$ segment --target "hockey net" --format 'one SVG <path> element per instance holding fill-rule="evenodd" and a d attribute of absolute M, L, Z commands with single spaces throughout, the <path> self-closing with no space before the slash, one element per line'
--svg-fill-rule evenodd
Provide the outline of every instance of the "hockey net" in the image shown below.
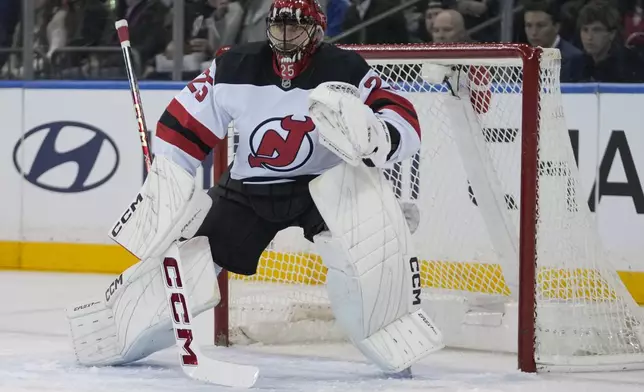
<path fill-rule="evenodd" d="M 421 264 L 423 307 L 441 328 L 448 346 L 519 353 L 520 368 L 529 372 L 538 369 L 567 370 L 620 369 L 644 364 L 642 315 L 601 246 L 594 220 L 584 199 L 562 109 L 559 79 L 560 58 L 558 50 L 534 49 L 520 45 L 492 44 L 488 45 L 424 45 L 352 48 L 360 52 L 383 79 L 415 103 L 422 130 L 422 148 L 416 156 L 385 172 L 408 218 Z M 227 316 L 225 301 L 216 318 L 217 339 L 234 343 L 260 342 L 270 344 L 343 339 L 342 333 L 335 327 L 325 290 L 326 269 L 311 245 L 302 236 L 301 229 L 288 229 L 278 234 L 261 258 L 257 275 L 250 277 L 230 275 Z M 445 84 L 427 79 L 436 65 L 458 68 L 469 79 L 469 100 L 454 98 Z M 233 158 L 236 138 L 232 131 L 222 163 Z"/>

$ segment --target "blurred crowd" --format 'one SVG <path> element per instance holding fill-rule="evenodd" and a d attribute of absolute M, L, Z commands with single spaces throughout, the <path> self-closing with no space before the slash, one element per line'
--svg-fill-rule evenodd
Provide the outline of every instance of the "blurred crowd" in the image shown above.
<path fill-rule="evenodd" d="M 409 0 L 319 0 L 328 17 L 327 37 L 340 43 L 385 44 L 419 42 L 499 42 L 501 38 L 501 10 L 508 1 L 515 8 L 511 41 L 537 46 L 558 48 L 562 55 L 561 81 L 566 82 L 644 82 L 644 0 L 424 0 L 368 26 L 349 34 L 348 30 L 392 9 Z M 123 18 L 128 20 L 139 78 L 157 80 L 170 79 L 172 74 L 174 49 L 172 38 L 173 14 L 173 0 L 34 0 L 34 69 L 36 78 L 83 79 L 118 79 L 126 77 L 113 21 Z M 220 47 L 265 39 L 265 21 L 271 0 L 185 0 L 184 23 L 183 79 L 189 79 L 201 71 Z M 23 40 L 21 0 L 0 0 L 0 79 L 13 79 L 22 77 L 21 47 Z"/>

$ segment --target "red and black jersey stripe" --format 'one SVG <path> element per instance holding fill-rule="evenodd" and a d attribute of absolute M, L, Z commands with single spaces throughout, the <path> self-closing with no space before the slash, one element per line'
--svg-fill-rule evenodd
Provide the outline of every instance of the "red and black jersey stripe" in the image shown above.
<path fill-rule="evenodd" d="M 398 114 L 412 126 L 420 139 L 421 135 L 418 117 L 416 112 L 412 103 L 400 95 L 385 89 L 373 89 L 365 102 L 366 106 L 367 105 L 375 112 L 385 109 L 391 110 Z"/>
<path fill-rule="evenodd" d="M 164 112 L 158 122 L 156 135 L 164 141 L 173 145 L 184 151 L 199 161 L 203 161 L 220 139 L 195 118 L 174 98 Z"/>

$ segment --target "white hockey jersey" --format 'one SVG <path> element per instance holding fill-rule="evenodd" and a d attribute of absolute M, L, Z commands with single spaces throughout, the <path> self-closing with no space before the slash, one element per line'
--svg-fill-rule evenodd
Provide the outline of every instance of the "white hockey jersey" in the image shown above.
<path fill-rule="evenodd" d="M 320 174 L 341 162 L 340 158 L 318 143 L 318 135 L 315 125 L 308 114 L 308 93 L 325 81 L 339 81 L 349 83 L 358 87 L 363 101 L 400 136 L 390 155 L 389 162 L 404 160 L 416 153 L 420 145 L 420 130 L 415 109 L 409 101 L 395 92 L 372 70 L 361 56 L 350 50 L 345 50 L 329 44 L 322 44 L 312 57 L 306 69 L 289 83 L 283 83 L 278 74 L 272 51 L 266 42 L 239 45 L 219 56 L 206 71 L 187 85 L 171 102 L 159 120 L 153 145 L 153 153 L 166 155 L 193 174 L 212 148 L 227 135 L 228 125 L 232 122 L 239 136 L 237 150 L 229 176 L 245 182 L 281 182 L 297 176 Z"/>

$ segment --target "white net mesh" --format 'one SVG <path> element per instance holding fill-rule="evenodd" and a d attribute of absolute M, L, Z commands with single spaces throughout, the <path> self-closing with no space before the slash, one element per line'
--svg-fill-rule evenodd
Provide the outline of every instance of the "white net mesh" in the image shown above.
<path fill-rule="evenodd" d="M 413 158 L 386 172 L 409 220 L 421 264 L 424 307 L 443 331 L 447 345 L 507 351 L 516 351 L 516 305 L 519 283 L 519 217 L 521 180 L 522 68 L 521 59 L 433 59 L 429 51 L 424 59 L 404 60 L 394 58 L 369 62 L 381 77 L 415 104 L 422 129 L 422 150 Z M 575 367 L 631 364 L 643 361 L 641 313 L 601 248 L 593 218 L 581 194 L 576 167 L 563 116 L 559 86 L 559 53 L 545 50 L 540 59 L 539 84 L 539 113 L 533 120 L 539 124 L 536 260 L 536 329 L 535 358 L 539 364 Z M 278 343 L 341 338 L 341 333 L 335 329 L 324 286 L 326 270 L 298 229 L 289 229 L 279 234 L 261 258 L 258 273 L 251 277 L 232 276 L 230 294 L 230 329 L 233 340 Z M 446 85 L 426 82 L 436 71 L 436 63 L 459 68 L 450 84 L 461 99 L 454 98 Z M 233 157 L 234 141 L 228 156 Z"/>

